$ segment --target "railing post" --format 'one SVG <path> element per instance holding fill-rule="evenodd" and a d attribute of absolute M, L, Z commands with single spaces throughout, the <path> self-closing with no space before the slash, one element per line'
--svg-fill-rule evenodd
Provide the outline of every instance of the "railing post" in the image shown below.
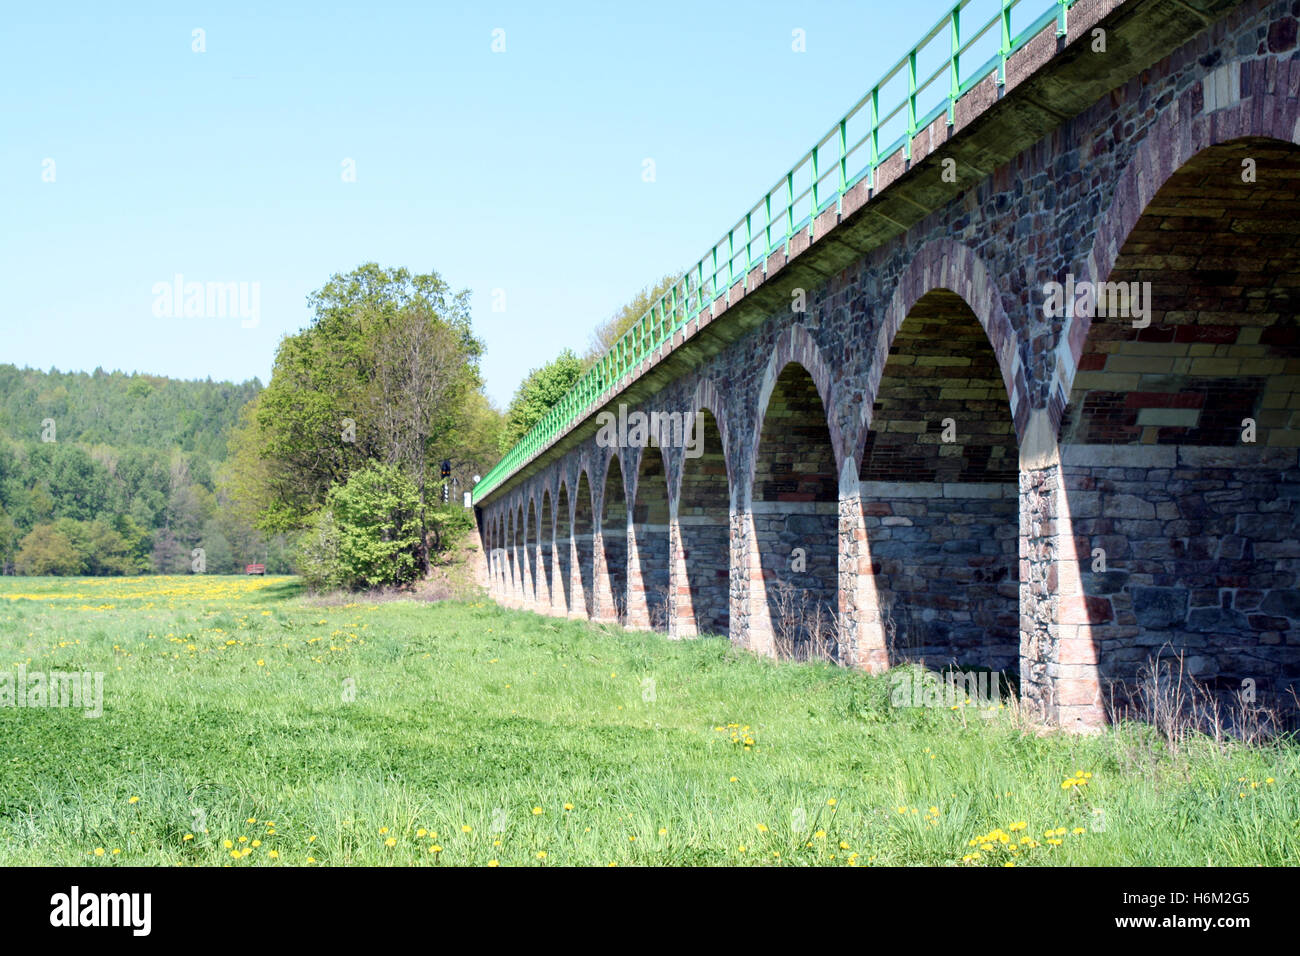
<path fill-rule="evenodd" d="M 1000 61 L 998 80 L 998 85 L 1006 85 L 1006 67 L 1008 58 L 1011 52 L 1011 41 L 1012 37 L 1011 26 L 1012 10 L 1015 0 L 1002 0 L 1001 30 Z"/>
<path fill-rule="evenodd" d="M 764 202 L 765 206 L 765 217 L 766 221 L 764 238 L 765 246 L 764 250 L 765 256 L 771 251 L 771 226 L 772 222 L 771 213 L 771 190 L 766 193 Z"/>
<path fill-rule="evenodd" d="M 794 233 L 794 188 L 793 186 L 794 174 L 792 169 L 787 175 L 787 211 L 786 250 L 787 256 L 789 252 L 789 243 Z"/>
<path fill-rule="evenodd" d="M 814 146 L 811 155 L 811 188 L 810 192 L 812 205 L 810 211 L 809 234 L 810 241 L 814 238 L 814 234 L 816 217 L 820 208 L 819 197 L 819 165 L 818 158 L 819 146 Z"/>
<path fill-rule="evenodd" d="M 952 10 L 951 19 L 951 31 L 950 84 L 948 119 L 948 125 L 952 126 L 955 122 L 955 106 L 961 92 L 960 67 L 960 16 L 962 5 L 960 1 Z"/>
<path fill-rule="evenodd" d="M 871 170 L 870 177 L 870 185 L 873 190 L 876 186 L 875 173 L 879 163 L 879 87 L 874 87 L 871 93 L 870 123 L 871 127 L 870 166 Z"/>
<path fill-rule="evenodd" d="M 905 159 L 910 161 L 912 157 L 912 140 L 916 134 L 917 112 L 916 108 L 917 86 L 917 49 L 914 47 L 909 54 L 908 65 L 907 136 L 905 146 Z"/>
<path fill-rule="evenodd" d="M 847 118 L 842 118 L 839 124 L 839 185 L 838 189 L 841 199 L 847 188 Z"/>
<path fill-rule="evenodd" d="M 1057 36 L 1062 37 L 1067 35 L 1067 16 L 1071 0 L 1058 0 L 1058 13 Z"/>

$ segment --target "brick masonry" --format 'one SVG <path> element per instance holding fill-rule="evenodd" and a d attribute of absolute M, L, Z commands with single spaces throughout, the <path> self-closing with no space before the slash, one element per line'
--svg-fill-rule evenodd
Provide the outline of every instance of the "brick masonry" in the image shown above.
<path fill-rule="evenodd" d="M 675 637 L 717 632 L 760 653 L 773 653 L 782 638 L 780 584 L 835 612 L 838 660 L 874 672 L 905 656 L 1013 670 L 1044 720 L 1081 731 L 1106 721 L 1111 682 L 1131 681 L 1145 659 L 1170 647 L 1183 652 L 1193 673 L 1228 688 L 1248 679 L 1275 693 L 1300 679 L 1300 562 L 1295 503 L 1300 494 L 1300 357 L 1295 300 L 1300 293 L 1300 57 L 1296 37 L 1300 2 L 1246 2 L 982 178 L 963 195 L 807 290 L 806 312 L 779 308 L 638 404 L 640 410 L 704 415 L 703 455 L 688 458 L 683 447 L 604 449 L 591 432 L 489 496 L 480 509 L 492 594 L 506 604 L 663 630 Z M 1047 310 L 1047 286 L 1071 276 L 1079 282 L 1151 283 L 1149 324 L 1137 328 L 1130 317 Z M 533 567 L 561 585 L 529 585 Z M 941 434 L 945 417 L 956 425 L 954 442 Z M 550 572 L 540 541 L 553 546 Z"/>

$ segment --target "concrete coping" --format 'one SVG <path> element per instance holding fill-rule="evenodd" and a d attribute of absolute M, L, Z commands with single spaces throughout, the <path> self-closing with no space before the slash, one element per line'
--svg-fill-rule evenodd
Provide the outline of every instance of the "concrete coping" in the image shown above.
<path fill-rule="evenodd" d="M 817 514 L 838 515 L 839 509 L 839 501 L 829 502 L 814 502 L 759 501 L 751 503 L 749 510 L 751 514 L 776 514 L 780 515 L 795 514 Z"/>
<path fill-rule="evenodd" d="M 865 481 L 860 483 L 860 493 L 864 501 L 872 501 L 903 498 L 912 499 L 956 498 L 983 499 L 1017 498 L 1019 494 L 1018 484 L 1014 482 L 983 483 L 979 482 L 899 482 Z"/>
<path fill-rule="evenodd" d="M 1249 468 L 1254 467 L 1271 468 L 1295 466 L 1300 458 L 1300 449 L 1272 448 L 1248 444 L 1228 446 L 1122 445 L 1091 445 L 1075 444 L 1062 447 L 1062 458 L 1064 465 L 1078 467 L 1124 467 L 1154 469 L 1213 467 Z"/>

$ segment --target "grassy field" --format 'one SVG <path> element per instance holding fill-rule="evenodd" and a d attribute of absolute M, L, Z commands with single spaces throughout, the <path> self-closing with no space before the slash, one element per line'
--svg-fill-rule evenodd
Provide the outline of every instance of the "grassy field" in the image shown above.
<path fill-rule="evenodd" d="M 0 864 L 417 865 L 923 865 L 1296 864 L 1300 859 L 1300 749 L 1194 746 L 1171 755 L 1147 727 L 1126 727 L 1088 738 L 1034 733 L 1013 711 L 890 707 L 890 681 L 819 664 L 773 663 L 734 650 L 719 638 L 681 642 L 502 610 L 490 603 L 318 602 L 302 596 L 293 578 L 174 577 L 123 579 L 0 579 L 0 671 L 103 671 L 103 716 L 90 720 L 74 709 L 0 707 Z"/>

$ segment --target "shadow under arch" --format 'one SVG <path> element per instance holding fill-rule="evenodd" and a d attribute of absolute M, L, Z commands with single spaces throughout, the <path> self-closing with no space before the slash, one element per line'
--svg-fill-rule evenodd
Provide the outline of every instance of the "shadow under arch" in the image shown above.
<path fill-rule="evenodd" d="M 885 650 L 890 665 L 911 660 L 939 667 L 1014 673 L 1019 672 L 1018 507 L 1019 448 L 1003 368 L 982 323 L 966 300 L 954 290 L 939 286 L 916 297 L 891 338 L 883 362 L 878 351 L 872 404 L 868 410 L 858 471 L 864 523 Z"/>
<path fill-rule="evenodd" d="M 684 636 L 711 634 L 728 635 L 730 627 L 731 513 L 731 489 L 724 428 L 716 416 L 721 403 L 698 401 L 693 446 L 684 457 L 678 478 L 677 499 L 677 519 L 682 555 L 679 573 L 684 576 L 685 588 L 678 586 L 676 616 L 677 634 Z"/>
<path fill-rule="evenodd" d="M 642 608 L 647 620 L 632 622 L 665 633 L 669 630 L 670 593 L 670 520 L 665 457 L 662 449 L 648 444 L 640 448 L 631 523 L 635 554 L 628 557 L 635 566 L 641 589 Z M 629 614 L 634 604 L 633 595 L 629 593 Z"/>
<path fill-rule="evenodd" d="M 834 423 L 829 421 L 818 380 L 827 384 L 829 375 L 815 350 L 798 349 L 811 368 L 794 359 L 792 348 L 786 361 L 779 347 L 763 385 L 747 509 L 752 526 L 753 546 L 760 577 L 747 585 L 761 592 L 749 594 L 751 643 L 759 650 L 797 659 L 840 658 L 834 623 L 839 610 L 838 473 Z"/>
<path fill-rule="evenodd" d="M 559 611 L 569 614 L 574 611 L 572 588 L 572 573 L 573 525 L 571 517 L 571 508 L 566 479 L 562 478 L 559 482 L 556 497 L 554 535 L 554 554 L 556 586 L 554 590 L 554 604 Z"/>
<path fill-rule="evenodd" d="M 627 601 L 628 521 L 627 502 L 622 462 L 617 450 L 612 450 L 606 462 L 602 496 L 601 535 L 603 554 L 603 569 L 608 588 L 607 595 L 613 606 L 598 608 L 599 617 L 623 624 L 627 623 Z"/>
<path fill-rule="evenodd" d="M 570 605 L 571 610 L 583 610 L 588 620 L 594 617 L 594 568 L 593 519 L 594 510 L 591 484 L 585 469 L 580 467 L 574 497 L 574 526 L 575 559 L 578 564 L 578 574 L 573 583 L 580 586 L 582 595 L 574 595 Z"/>
<path fill-rule="evenodd" d="M 1111 261 L 1093 310 L 1082 304 L 1064 332 L 1057 363 L 1069 356 L 1057 384 L 1070 386 L 1059 424 L 1060 496 L 1057 545 L 1061 593 L 1060 622 L 1070 630 L 1056 656 L 1071 661 L 1073 686 L 1063 721 L 1095 723 L 1127 714 L 1149 719 L 1152 672 L 1174 667 L 1196 680 L 1196 693 L 1234 707 L 1243 691 L 1262 707 L 1295 712 L 1300 682 L 1300 449 L 1300 285 L 1300 242 L 1278 223 L 1300 221 L 1295 175 L 1300 150 L 1288 139 L 1250 136 L 1210 143 L 1170 166 L 1158 187 L 1126 175 L 1090 263 Z M 1254 182 L 1242 178 L 1244 159 L 1254 160 Z M 1205 128 L 1191 140 L 1209 141 L 1213 134 Z"/>

